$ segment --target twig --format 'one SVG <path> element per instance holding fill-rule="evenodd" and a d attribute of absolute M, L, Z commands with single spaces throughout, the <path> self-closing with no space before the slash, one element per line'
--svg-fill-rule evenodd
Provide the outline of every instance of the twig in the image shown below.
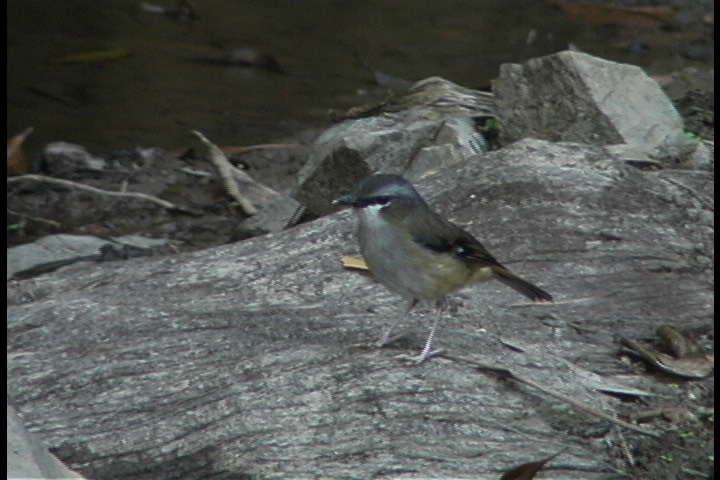
<path fill-rule="evenodd" d="M 578 400 L 543 386 L 533 381 L 518 375 L 506 368 L 495 365 L 486 364 L 470 358 L 457 356 L 445 353 L 442 353 L 437 356 L 446 358 L 450 360 L 468 363 L 484 370 L 489 370 L 505 377 L 513 379 L 518 382 L 535 388 L 546 394 L 569 404 L 585 412 L 604 419 L 614 424 L 651 437 L 660 438 L 660 434 L 619 419 L 594 407 L 586 404 Z"/>
<path fill-rule="evenodd" d="M 581 297 L 579 298 L 564 300 L 542 301 L 527 301 L 510 304 L 509 307 L 513 308 L 517 307 L 540 306 L 544 305 L 547 306 L 555 306 L 564 304 L 568 304 L 581 303 L 596 300 L 601 297 Z"/>
<path fill-rule="evenodd" d="M 190 175 L 200 177 L 202 178 L 213 177 L 213 174 L 210 173 L 205 171 L 198 170 L 194 170 L 190 168 L 184 167 L 180 168 L 179 169 L 179 170 Z"/>
<path fill-rule="evenodd" d="M 252 216 L 259 212 L 246 197 L 242 195 L 235 181 L 235 177 L 239 176 L 239 171 L 249 178 L 243 180 L 251 180 L 248 175 L 243 172 L 237 170 L 227 159 L 221 149 L 207 139 L 201 132 L 193 130 L 192 133 L 198 137 L 208 148 L 210 159 L 217 169 L 224 186 L 227 193 L 237 201 L 242 209 L 247 215 Z"/>
<path fill-rule="evenodd" d="M 60 227 L 61 223 L 53 220 L 41 218 L 39 217 L 35 217 L 6 208 L 7 213 L 19 216 L 19 217 L 38 222 L 47 224 L 56 227 Z"/>
<path fill-rule="evenodd" d="M 629 466 L 632 467 L 636 466 L 636 462 L 623 433 L 621 429 L 616 425 L 613 428 L 614 433 L 615 433 L 619 440 L 621 451 L 622 451 Z"/>
<path fill-rule="evenodd" d="M 175 210 L 189 212 L 189 210 L 154 196 L 146 194 L 134 192 L 118 192 L 105 190 L 73 181 L 36 174 L 26 174 L 7 178 L 8 183 L 15 183 L 27 180 L 31 180 L 54 184 L 76 189 L 87 191 L 102 195 L 109 196 L 138 199 L 150 202 L 169 210 Z"/>
<path fill-rule="evenodd" d="M 244 153 L 257 150 L 274 149 L 287 149 L 300 147 L 302 145 L 299 143 L 280 143 L 276 144 L 259 144 L 247 146 L 229 146 L 221 147 L 221 149 L 226 155 L 230 155 L 238 153 Z"/>

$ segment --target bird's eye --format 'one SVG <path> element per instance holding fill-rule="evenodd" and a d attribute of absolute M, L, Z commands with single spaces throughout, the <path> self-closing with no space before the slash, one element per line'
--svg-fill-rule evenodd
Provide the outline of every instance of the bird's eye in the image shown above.
<path fill-rule="evenodd" d="M 390 203 L 392 197 L 388 196 L 378 196 L 380 197 L 375 197 L 373 203 L 379 205 L 384 206 Z"/>

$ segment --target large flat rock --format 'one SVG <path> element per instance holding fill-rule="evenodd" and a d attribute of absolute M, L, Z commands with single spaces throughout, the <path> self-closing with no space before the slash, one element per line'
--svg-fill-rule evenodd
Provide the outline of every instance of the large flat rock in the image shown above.
<path fill-rule="evenodd" d="M 8 285 L 8 399 L 34 431 L 72 468 L 92 479 L 268 478 L 497 478 L 507 469 L 563 451 L 550 465 L 553 479 L 599 479 L 626 468 L 623 441 L 661 454 L 674 434 L 659 423 L 644 426 L 664 435 L 659 439 L 624 429 L 621 443 L 609 423 L 532 388 L 482 372 L 463 362 L 440 358 L 413 367 L 394 357 L 415 352 L 427 333 L 427 322 L 405 321 L 408 339 L 381 350 L 361 347 L 377 338 L 382 323 L 404 314 L 400 299 L 361 275 L 341 269 L 340 256 L 357 252 L 352 214 L 343 212 L 284 231 L 221 247 L 172 256 L 90 266 L 81 271 L 58 272 Z M 617 337 L 649 338 L 660 324 L 669 323 L 690 331 L 711 327 L 713 310 L 712 248 L 712 173 L 688 171 L 643 172 L 627 166 L 602 148 L 527 140 L 426 177 L 416 186 L 439 211 L 475 234 L 503 264 L 555 295 L 556 305 L 529 305 L 516 293 L 496 281 L 464 290 L 454 296 L 455 315 L 441 327 L 437 343 L 452 354 L 502 366 L 576 400 L 625 419 L 630 411 L 642 407 L 603 393 L 579 371 L 597 373 L 594 383 L 612 380 L 670 397 L 687 394 L 619 360 Z M 696 389 L 712 380 L 696 381 Z"/>

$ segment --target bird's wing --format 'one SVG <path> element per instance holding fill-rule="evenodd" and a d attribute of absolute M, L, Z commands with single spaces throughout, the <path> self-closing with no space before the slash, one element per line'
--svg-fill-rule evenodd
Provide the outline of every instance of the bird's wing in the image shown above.
<path fill-rule="evenodd" d="M 433 212 L 431 215 L 425 214 L 408 221 L 406 225 L 414 241 L 432 250 L 439 252 L 447 252 L 466 259 L 472 260 L 482 266 L 492 266 L 504 268 L 488 251 L 482 244 L 469 233 L 458 226 L 446 220 Z"/>
<path fill-rule="evenodd" d="M 437 252 L 448 252 L 477 264 L 479 268 L 490 267 L 498 280 L 526 296 L 534 301 L 553 301 L 552 296 L 540 288 L 514 274 L 496 260 L 478 240 L 461 228 L 437 215 L 423 215 L 421 222 L 419 217 L 412 221 L 408 222 L 407 226 L 415 242 Z"/>

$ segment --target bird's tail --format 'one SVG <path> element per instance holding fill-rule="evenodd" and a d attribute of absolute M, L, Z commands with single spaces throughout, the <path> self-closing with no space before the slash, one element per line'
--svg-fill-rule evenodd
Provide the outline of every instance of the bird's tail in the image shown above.
<path fill-rule="evenodd" d="M 540 288 L 513 274 L 505 268 L 494 269 L 497 279 L 507 285 L 534 301 L 552 301 L 553 299 L 551 295 Z"/>

